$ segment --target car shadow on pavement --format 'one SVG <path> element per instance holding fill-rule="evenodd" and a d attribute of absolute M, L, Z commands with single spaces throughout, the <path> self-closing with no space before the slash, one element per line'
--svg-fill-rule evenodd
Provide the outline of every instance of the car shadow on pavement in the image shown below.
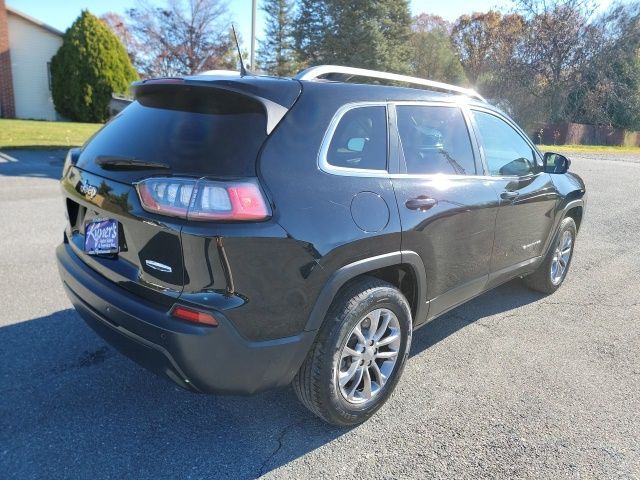
<path fill-rule="evenodd" d="M 520 279 L 514 279 L 496 288 L 484 293 L 476 298 L 465 303 L 426 324 L 415 332 L 412 341 L 411 356 L 416 355 L 441 341 L 466 326 L 486 317 L 507 312 L 545 298 L 543 294 L 533 291 L 524 286 Z"/>
<path fill-rule="evenodd" d="M 0 176 L 12 176 L 35 177 L 53 179 L 60 179 L 65 156 L 68 151 L 59 149 L 32 149 L 27 148 L 23 149 L 11 149 L 0 151 Z"/>
<path fill-rule="evenodd" d="M 155 478 L 159 477 L 254 478 L 295 460 L 336 439 L 349 431 L 324 424 L 301 406 L 290 389 L 275 390 L 250 397 L 207 396 L 190 393 L 144 370 L 109 347 L 87 327 L 71 308 L 39 318 L 0 328 L 0 468 L 12 478 L 34 478 L 46 473 L 47 478 Z M 524 305 L 541 298 L 515 282 L 511 282 L 428 324 L 414 335 L 412 354 L 418 353 L 478 319 Z"/>
<path fill-rule="evenodd" d="M 346 430 L 328 426 L 306 411 L 289 388 L 274 390 L 250 397 L 200 395 L 186 391 L 138 366 L 118 353 L 92 332 L 71 308 L 39 318 L 0 328 L 0 469 L 11 478 L 189 478 L 253 478 L 302 456 L 344 434 Z"/>

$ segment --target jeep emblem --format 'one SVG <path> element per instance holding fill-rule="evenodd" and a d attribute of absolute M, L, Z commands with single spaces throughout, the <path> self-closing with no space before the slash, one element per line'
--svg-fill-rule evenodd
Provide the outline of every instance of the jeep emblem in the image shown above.
<path fill-rule="evenodd" d="M 97 188 L 94 186 L 89 184 L 88 180 L 85 180 L 84 183 L 81 183 L 79 189 L 81 193 L 85 195 L 88 199 L 93 199 L 97 194 Z"/>

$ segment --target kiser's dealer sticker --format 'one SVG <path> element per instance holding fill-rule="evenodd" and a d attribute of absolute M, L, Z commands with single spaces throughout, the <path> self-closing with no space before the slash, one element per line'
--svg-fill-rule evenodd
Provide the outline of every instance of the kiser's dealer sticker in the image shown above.
<path fill-rule="evenodd" d="M 119 249 L 118 234 L 118 221 L 111 219 L 105 220 L 95 221 L 88 224 L 85 229 L 85 252 L 89 254 L 110 254 L 117 253 Z"/>

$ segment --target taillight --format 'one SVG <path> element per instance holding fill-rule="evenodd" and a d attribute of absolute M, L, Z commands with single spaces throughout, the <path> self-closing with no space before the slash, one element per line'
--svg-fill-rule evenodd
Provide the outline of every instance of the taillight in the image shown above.
<path fill-rule="evenodd" d="M 137 184 L 137 189 L 143 208 L 148 212 L 200 221 L 213 221 L 220 220 L 233 221 L 264 220 L 271 215 L 265 199 L 255 178 L 224 182 L 204 179 L 192 179 L 169 177 L 154 177 L 142 181 Z"/>

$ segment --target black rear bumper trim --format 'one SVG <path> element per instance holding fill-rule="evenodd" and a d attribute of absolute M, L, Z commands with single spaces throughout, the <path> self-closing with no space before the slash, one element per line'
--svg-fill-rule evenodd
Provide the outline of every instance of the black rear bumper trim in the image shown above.
<path fill-rule="evenodd" d="M 63 243 L 56 250 L 59 272 L 69 298 L 85 322 L 115 348 L 145 367 L 169 378 L 182 387 L 208 393 L 248 394 L 288 384 L 296 374 L 315 338 L 316 332 L 302 332 L 296 336 L 264 341 L 250 341 L 241 336 L 221 311 L 211 311 L 219 322 L 217 329 L 173 319 L 164 306 L 154 306 L 95 272 L 73 253 L 69 245 Z"/>

